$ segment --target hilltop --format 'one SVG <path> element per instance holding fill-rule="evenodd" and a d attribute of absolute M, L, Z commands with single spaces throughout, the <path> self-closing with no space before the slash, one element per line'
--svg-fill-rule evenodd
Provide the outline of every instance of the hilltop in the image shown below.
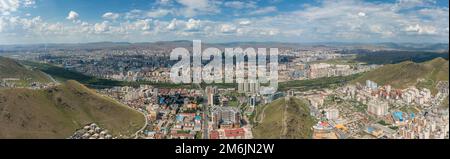
<path fill-rule="evenodd" d="M 416 86 L 420 88 L 427 88 L 436 93 L 435 85 L 440 81 L 449 81 L 449 61 L 442 58 L 435 58 L 435 59 L 428 61 L 420 63 L 416 63 L 409 61 L 402 62 L 397 64 L 389 64 L 364 74 L 352 82 L 356 82 L 363 83 L 367 80 L 371 80 L 378 83 L 380 85 L 384 85 L 389 84 L 396 88 L 405 88 L 409 86 Z"/>
<path fill-rule="evenodd" d="M 33 70 L 28 68 L 14 60 L 0 56 L 0 79 L 7 78 L 16 78 L 20 80 L 17 83 L 24 85 L 28 84 L 32 82 L 37 82 L 46 83 L 51 82 L 51 79 L 46 75 L 40 71 L 38 70 Z"/>
<path fill-rule="evenodd" d="M 76 130 L 89 123 L 97 123 L 102 127 L 110 130 L 113 135 L 118 136 L 130 137 L 137 131 L 144 126 L 145 119 L 143 115 L 136 111 L 109 98 L 100 95 L 79 83 L 75 81 L 70 80 L 60 85 L 53 88 L 40 90 L 20 89 L 4 89 L 0 90 L 0 138 L 66 138 L 73 134 Z"/>
<path fill-rule="evenodd" d="M 282 138 L 297 139 L 308 139 L 312 137 L 312 127 L 315 123 L 315 120 L 310 115 L 310 111 L 308 106 L 308 102 L 302 99 L 292 97 L 287 100 L 283 98 L 278 99 L 267 105 L 261 107 L 257 113 L 255 117 L 257 121 L 253 129 L 253 134 L 255 138 L 274 139 Z"/>

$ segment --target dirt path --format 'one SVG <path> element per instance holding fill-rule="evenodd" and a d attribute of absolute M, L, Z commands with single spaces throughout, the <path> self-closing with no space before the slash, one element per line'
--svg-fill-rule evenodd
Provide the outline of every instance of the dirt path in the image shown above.
<path fill-rule="evenodd" d="M 287 102 L 289 101 L 289 97 L 285 97 L 285 101 L 284 110 L 282 116 L 282 127 L 280 135 L 280 138 L 284 138 L 286 136 L 287 132 L 287 110 L 288 106 Z"/>

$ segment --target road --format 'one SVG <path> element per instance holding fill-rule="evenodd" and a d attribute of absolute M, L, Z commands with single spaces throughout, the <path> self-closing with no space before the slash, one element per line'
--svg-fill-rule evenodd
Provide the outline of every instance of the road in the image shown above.
<path fill-rule="evenodd" d="M 209 130 L 208 125 L 209 125 L 208 120 L 209 122 L 208 113 L 208 107 L 207 102 L 204 101 L 203 103 L 203 107 L 202 110 L 203 110 L 202 114 L 203 126 L 202 125 L 203 129 L 203 139 L 209 139 L 208 130 Z M 205 91 L 200 85 L 201 84 L 195 84 L 196 87 L 201 90 L 203 98 L 208 100 L 207 95 Z"/>
<path fill-rule="evenodd" d="M 133 139 L 137 139 L 139 137 L 139 133 L 143 132 L 147 126 L 148 125 L 148 121 L 146 113 L 142 112 L 138 110 L 136 111 L 140 112 L 142 115 L 143 113 L 143 115 L 145 119 L 145 125 L 134 134 L 135 138 Z"/>
<path fill-rule="evenodd" d="M 264 120 L 265 115 L 265 111 L 268 106 L 264 106 L 264 107 L 260 113 L 257 112 L 256 110 L 255 113 L 256 113 L 258 113 L 258 114 L 257 114 L 256 115 L 254 119 L 254 123 L 262 123 Z M 260 115 L 262 116 L 259 117 L 259 121 L 257 121 L 257 117 L 258 115 L 259 113 Z M 255 108 L 255 109 L 259 109 L 257 108 L 259 107 Z"/>

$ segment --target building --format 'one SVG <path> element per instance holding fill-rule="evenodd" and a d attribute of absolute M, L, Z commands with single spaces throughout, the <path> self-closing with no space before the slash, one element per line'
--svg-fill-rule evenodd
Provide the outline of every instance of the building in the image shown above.
<path fill-rule="evenodd" d="M 207 98 L 208 104 L 209 106 L 213 106 L 215 105 L 213 104 L 218 102 L 216 101 L 215 100 L 216 95 L 215 95 L 217 92 L 217 87 L 215 87 L 208 86 L 205 91 L 207 95 L 208 100 Z"/>
<path fill-rule="evenodd" d="M 238 83 L 238 92 L 241 93 L 248 93 L 255 94 L 259 93 L 260 89 L 260 83 L 258 81 L 254 81 L 248 82 L 250 81 L 246 81 L 244 82 Z"/>
<path fill-rule="evenodd" d="M 378 88 L 378 84 L 370 80 L 366 80 L 366 87 L 370 89 L 375 90 Z"/>
<path fill-rule="evenodd" d="M 211 108 L 213 126 L 217 129 L 220 128 L 239 128 L 240 126 L 241 115 L 239 109 L 234 107 L 223 107 L 215 106 Z"/>
<path fill-rule="evenodd" d="M 326 111 L 326 115 L 327 119 L 332 120 L 337 120 L 339 117 L 339 110 L 335 108 L 331 109 L 327 109 Z"/>
<path fill-rule="evenodd" d="M 369 113 L 378 116 L 384 116 L 388 114 L 389 113 L 388 109 L 389 109 L 388 103 L 383 101 L 376 100 L 373 100 L 369 101 L 367 105 L 368 105 L 368 109 L 367 109 Z"/>
<path fill-rule="evenodd" d="M 224 138 L 227 139 L 245 139 L 245 130 L 242 128 L 239 128 L 235 129 L 225 129 L 224 132 Z"/>
<path fill-rule="evenodd" d="M 251 96 L 249 99 L 249 104 L 251 107 L 255 107 L 257 103 L 257 101 L 256 96 Z"/>

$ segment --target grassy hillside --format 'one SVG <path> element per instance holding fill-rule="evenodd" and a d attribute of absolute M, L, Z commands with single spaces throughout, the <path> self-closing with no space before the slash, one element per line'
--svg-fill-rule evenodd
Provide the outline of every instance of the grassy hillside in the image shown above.
<path fill-rule="evenodd" d="M 436 58 L 443 58 L 448 60 L 449 56 L 449 55 L 448 51 L 443 53 L 437 52 L 433 52 L 411 51 L 385 51 L 387 50 L 371 52 L 373 51 L 356 50 L 351 51 L 358 54 L 357 58 L 355 60 L 359 62 L 362 62 L 370 64 L 393 64 L 402 62 L 407 61 L 412 61 L 418 63 L 429 61 Z"/>
<path fill-rule="evenodd" d="M 376 82 L 381 85 L 389 84 L 396 88 L 405 88 L 409 86 L 416 86 L 420 88 L 428 88 L 434 92 L 436 92 L 435 87 L 438 81 L 449 81 L 449 62 L 442 58 L 437 58 L 430 61 L 425 62 L 421 63 L 416 63 L 409 61 L 404 62 L 396 64 L 389 64 L 375 70 L 369 72 L 360 77 L 353 81 L 363 83 L 367 80 L 371 80 Z"/>
<path fill-rule="evenodd" d="M 294 89 L 302 91 L 306 91 L 314 89 L 315 89 L 336 88 L 344 85 L 351 81 L 356 79 L 362 75 L 360 74 L 355 74 L 347 76 L 328 77 L 306 80 L 295 80 L 283 82 L 280 82 L 279 85 L 278 90 L 283 91 L 291 89 Z"/>
<path fill-rule="evenodd" d="M 41 71 L 46 73 L 50 75 L 58 81 L 63 82 L 69 80 L 75 80 L 83 84 L 92 88 L 107 88 L 117 86 L 132 86 L 137 87 L 140 85 L 152 85 L 156 87 L 163 88 L 191 88 L 191 85 L 187 84 L 160 83 L 159 81 L 158 83 L 147 81 L 140 81 L 132 82 L 112 80 L 94 77 L 90 76 L 74 71 L 62 68 L 54 65 L 29 61 L 21 61 L 23 64 Z M 228 86 L 224 84 L 223 87 Z"/>
<path fill-rule="evenodd" d="M 109 130 L 115 135 L 131 136 L 144 125 L 144 117 L 138 112 L 116 102 L 109 98 L 101 96 L 75 81 L 68 81 L 63 84 L 54 88 L 43 90 L 15 89 L 8 89 L 0 90 L 0 138 L 66 138 L 73 134 L 76 129 L 78 129 L 86 124 L 94 122 Z"/>
<path fill-rule="evenodd" d="M 255 138 L 272 139 L 283 138 L 300 139 L 304 139 L 311 138 L 312 134 L 311 128 L 315 124 L 315 120 L 311 117 L 307 101 L 295 98 L 291 98 L 288 100 L 281 98 L 259 109 L 258 113 L 256 116 L 258 122 L 260 123 L 255 123 L 255 127 L 253 129 L 253 134 Z M 286 128 L 283 127 L 286 118 Z M 287 103 L 287 109 L 284 108 Z M 266 109 L 263 111 L 261 110 Z"/>
<path fill-rule="evenodd" d="M 43 73 L 37 70 L 33 70 L 29 69 L 17 62 L 11 59 L 3 57 L 0 56 L 0 79 L 7 78 L 16 78 L 20 80 L 16 82 L 18 83 L 18 84 L 23 86 L 28 84 L 32 82 L 40 82 L 42 83 L 51 82 L 51 81 L 48 76 L 47 76 Z"/>

